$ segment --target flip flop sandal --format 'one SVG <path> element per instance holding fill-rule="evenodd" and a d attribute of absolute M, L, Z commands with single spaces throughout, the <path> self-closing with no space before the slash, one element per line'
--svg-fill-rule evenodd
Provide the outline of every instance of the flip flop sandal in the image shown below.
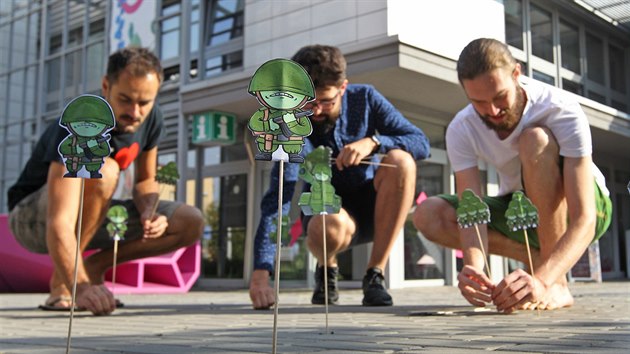
<path fill-rule="evenodd" d="M 53 298 L 49 298 L 43 305 L 39 305 L 38 308 L 45 311 L 70 311 L 72 307 L 68 306 L 60 306 L 59 303 L 62 302 L 71 302 L 72 298 L 69 296 L 58 296 Z M 74 311 L 81 311 L 86 310 L 81 308 L 75 307 Z"/>
<path fill-rule="evenodd" d="M 59 306 L 58 304 L 63 301 L 66 302 L 71 302 L 72 298 L 69 296 L 57 296 L 59 297 L 52 298 L 46 301 L 44 305 L 39 305 L 38 308 L 45 311 L 58 311 L 67 312 L 71 310 L 71 306 Z M 115 299 L 116 303 L 116 308 L 120 308 L 124 307 L 124 303 L 122 303 L 119 299 Z M 85 308 L 75 307 L 74 311 L 85 311 Z"/>

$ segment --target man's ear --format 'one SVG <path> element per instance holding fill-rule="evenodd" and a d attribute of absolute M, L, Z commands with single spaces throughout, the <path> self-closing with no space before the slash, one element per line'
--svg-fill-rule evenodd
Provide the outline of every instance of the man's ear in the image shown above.
<path fill-rule="evenodd" d="M 343 96 L 344 94 L 348 84 L 348 80 L 346 78 L 340 87 L 339 86 L 340 92 L 340 96 Z"/>
<path fill-rule="evenodd" d="M 521 67 L 520 63 L 517 62 L 515 65 L 515 67 L 512 73 L 513 79 L 518 79 L 518 78 L 521 74 Z"/>
<path fill-rule="evenodd" d="M 109 82 L 107 78 L 107 76 L 103 76 L 102 81 L 101 90 L 102 88 L 102 96 L 105 97 L 107 96 L 107 92 L 109 91 Z"/>

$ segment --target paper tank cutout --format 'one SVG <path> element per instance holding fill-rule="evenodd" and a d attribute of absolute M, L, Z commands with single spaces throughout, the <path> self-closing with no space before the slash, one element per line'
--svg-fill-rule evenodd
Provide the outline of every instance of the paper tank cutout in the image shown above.
<path fill-rule="evenodd" d="M 490 222 L 490 213 L 488 205 L 470 189 L 466 189 L 462 194 L 461 200 L 459 202 L 459 206 L 456 211 L 458 225 L 462 228 L 468 228 L 474 225 L 482 224 L 486 224 Z"/>
<path fill-rule="evenodd" d="M 525 196 L 523 192 L 519 191 L 513 192 L 512 198 L 505 213 L 505 216 L 507 220 L 507 224 L 513 231 L 522 230 L 529 228 L 536 228 L 538 225 L 538 210 L 532 203 L 530 199 Z"/>

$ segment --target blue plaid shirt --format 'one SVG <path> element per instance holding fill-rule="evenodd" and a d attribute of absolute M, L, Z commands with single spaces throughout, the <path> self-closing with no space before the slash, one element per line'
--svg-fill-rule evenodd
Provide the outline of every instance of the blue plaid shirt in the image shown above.
<path fill-rule="evenodd" d="M 303 157 L 319 145 L 331 147 L 333 158 L 338 155 L 341 148 L 347 144 L 378 134 L 381 145 L 377 153 L 384 153 L 393 149 L 401 149 L 407 151 L 417 160 L 428 158 L 430 148 L 428 139 L 420 129 L 412 124 L 384 97 L 371 85 L 350 84 L 347 88 L 342 100 L 341 112 L 334 129 L 325 136 L 310 135 L 306 140 L 302 153 Z M 276 245 L 270 241 L 269 234 L 275 229 L 274 221 L 277 217 L 279 186 L 279 162 L 272 168 L 270 185 L 261 202 L 261 219 L 254 239 L 254 270 L 264 269 L 273 272 Z M 332 170 L 333 176 L 331 182 L 337 191 L 343 190 L 345 197 L 358 187 L 372 182 L 377 166 L 371 165 L 361 165 L 339 171 L 333 164 Z M 283 201 L 282 214 L 288 215 L 298 176 L 299 164 L 284 163 Z"/>

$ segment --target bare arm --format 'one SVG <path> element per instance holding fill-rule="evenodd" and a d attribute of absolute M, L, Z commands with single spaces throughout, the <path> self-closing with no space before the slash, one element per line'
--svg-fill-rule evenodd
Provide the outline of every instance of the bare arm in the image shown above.
<path fill-rule="evenodd" d="M 485 262 L 474 227 L 460 228 L 460 242 L 461 242 L 465 265 L 469 265 L 483 273 Z M 471 190 L 476 194 L 481 197 L 481 183 L 479 175 L 479 171 L 477 167 L 473 167 L 455 173 L 456 185 L 456 189 L 457 193 L 460 198 L 463 191 L 467 189 Z M 488 250 L 487 228 L 485 224 L 478 225 L 478 227 L 483 243 L 484 250 Z"/>
<path fill-rule="evenodd" d="M 133 192 L 134 202 L 141 216 L 141 221 L 144 228 L 144 237 L 149 238 L 155 238 L 163 235 L 168 225 L 166 218 L 160 215 L 153 215 L 153 211 L 156 204 L 159 200 L 159 185 L 155 178 L 157 171 L 157 146 L 140 154 L 137 161 L 136 168 L 136 181 Z"/>
<path fill-rule="evenodd" d="M 76 257 L 77 247 L 77 235 L 75 231 L 79 214 L 82 178 L 64 178 L 65 168 L 63 164 L 56 162 L 51 162 L 47 181 L 48 189 L 48 201 L 46 231 L 46 239 L 49 254 L 55 266 L 55 271 L 61 278 L 66 287 L 71 290 L 74 284 L 74 276 L 75 258 L 77 269 L 77 278 L 76 305 L 87 309 L 96 314 L 110 314 L 115 308 L 114 297 L 103 284 L 91 284 L 83 262 L 82 256 Z M 84 246 L 90 240 L 84 236 L 80 241 Z"/>
<path fill-rule="evenodd" d="M 458 286 L 463 296 L 472 304 L 476 306 L 485 306 L 485 303 L 491 302 L 491 294 L 494 286 L 491 281 L 484 273 L 484 267 L 486 260 L 480 247 L 474 226 L 469 228 L 460 228 L 460 239 L 464 260 L 464 266 L 458 277 Z M 481 183 L 479 175 L 479 171 L 477 167 L 473 167 L 455 173 L 457 194 L 460 198 L 463 191 L 470 188 L 476 194 L 481 196 Z M 487 226 L 484 224 L 478 226 L 484 249 L 488 250 Z"/>
<path fill-rule="evenodd" d="M 68 289 L 72 289 L 74 276 L 74 267 L 77 243 L 77 236 L 75 229 L 77 224 L 80 204 L 81 184 L 81 178 L 63 178 L 65 167 L 61 163 L 51 162 L 47 181 L 48 189 L 48 202 L 46 232 L 46 240 L 49 254 L 55 265 L 56 270 L 62 278 Z M 90 281 L 83 265 L 82 258 L 78 258 L 78 272 L 77 281 L 78 287 L 89 285 Z"/>

